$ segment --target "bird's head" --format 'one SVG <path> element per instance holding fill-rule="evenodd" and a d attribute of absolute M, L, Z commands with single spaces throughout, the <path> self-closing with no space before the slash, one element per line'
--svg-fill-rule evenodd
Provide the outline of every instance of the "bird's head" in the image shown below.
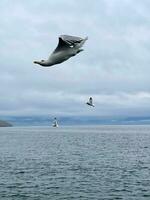
<path fill-rule="evenodd" d="M 35 61 L 32 63 L 42 65 L 44 66 L 45 64 L 45 60 L 40 60 L 42 61 Z"/>

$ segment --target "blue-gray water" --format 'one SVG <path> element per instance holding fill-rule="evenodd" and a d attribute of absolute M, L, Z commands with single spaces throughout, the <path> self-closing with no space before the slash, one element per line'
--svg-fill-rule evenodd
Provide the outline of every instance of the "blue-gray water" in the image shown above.
<path fill-rule="evenodd" d="M 57 128 L 45 127 L 22 127 L 0 128 L 0 200 L 69 200 L 73 199 L 80 200 L 113 200 L 117 199 L 130 200 L 150 200 L 150 126 L 90 126 L 88 127 L 61 127 Z"/>

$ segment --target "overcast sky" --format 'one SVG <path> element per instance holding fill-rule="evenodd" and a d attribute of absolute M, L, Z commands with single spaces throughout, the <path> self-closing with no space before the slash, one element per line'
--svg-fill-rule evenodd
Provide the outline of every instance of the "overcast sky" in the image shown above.
<path fill-rule="evenodd" d="M 38 0 L 34 1 L 28 0 L 0 0 L 0 6 L 1 10 L 0 15 L 0 96 L 0 116 L 48 115 L 63 116 L 68 115 L 127 116 L 148 116 L 150 112 L 150 0 L 84 0 L 80 1 L 72 0 L 57 0 L 53 1 L 45 0 Z M 63 63 L 52 67 L 46 68 L 33 64 L 33 60 L 46 59 L 55 48 L 58 42 L 58 35 L 65 34 L 83 37 L 89 36 L 89 40 L 85 43 L 83 52 Z M 95 108 L 88 107 L 85 103 L 91 95 L 94 100 Z"/>

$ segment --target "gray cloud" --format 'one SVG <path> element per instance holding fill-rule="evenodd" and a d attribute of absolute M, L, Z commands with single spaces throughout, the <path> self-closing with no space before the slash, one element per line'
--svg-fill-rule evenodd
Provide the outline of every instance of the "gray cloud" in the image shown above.
<path fill-rule="evenodd" d="M 0 79 L 1 83 L 0 92 L 1 96 L 0 101 L 0 115 L 30 115 L 34 114 L 38 115 L 42 114 L 75 115 L 98 115 L 102 116 L 123 115 L 129 116 L 136 115 L 148 115 L 150 105 L 149 101 L 150 87 L 150 81 L 149 76 L 150 70 L 149 66 L 150 60 L 149 54 L 150 46 L 150 31 L 149 27 L 150 15 L 148 9 L 150 5 L 149 1 L 145 0 L 141 1 L 137 0 L 124 0 L 120 2 L 119 0 L 82 1 L 77 3 L 76 1 L 58 1 L 38 0 L 35 2 L 13 0 L 15 1 L 3 0 L 0 3 L 1 8 L 0 19 L 0 39 L 1 43 L 0 52 L 1 56 L 0 63 L 1 68 Z M 59 34 L 69 34 L 83 36 L 90 36 L 84 47 L 85 51 L 77 56 L 59 65 L 47 69 L 32 64 L 33 60 L 48 57 L 49 53 L 56 47 Z M 94 97 L 96 107 L 93 111 L 87 107 L 85 103 L 90 95 Z"/>

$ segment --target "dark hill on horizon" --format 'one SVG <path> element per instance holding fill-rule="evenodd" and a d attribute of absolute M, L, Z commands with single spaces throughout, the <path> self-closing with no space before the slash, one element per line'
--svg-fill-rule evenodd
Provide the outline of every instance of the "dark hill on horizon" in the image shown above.
<path fill-rule="evenodd" d="M 1 120 L 0 121 L 0 127 L 12 127 L 12 124 L 8 122 Z"/>

